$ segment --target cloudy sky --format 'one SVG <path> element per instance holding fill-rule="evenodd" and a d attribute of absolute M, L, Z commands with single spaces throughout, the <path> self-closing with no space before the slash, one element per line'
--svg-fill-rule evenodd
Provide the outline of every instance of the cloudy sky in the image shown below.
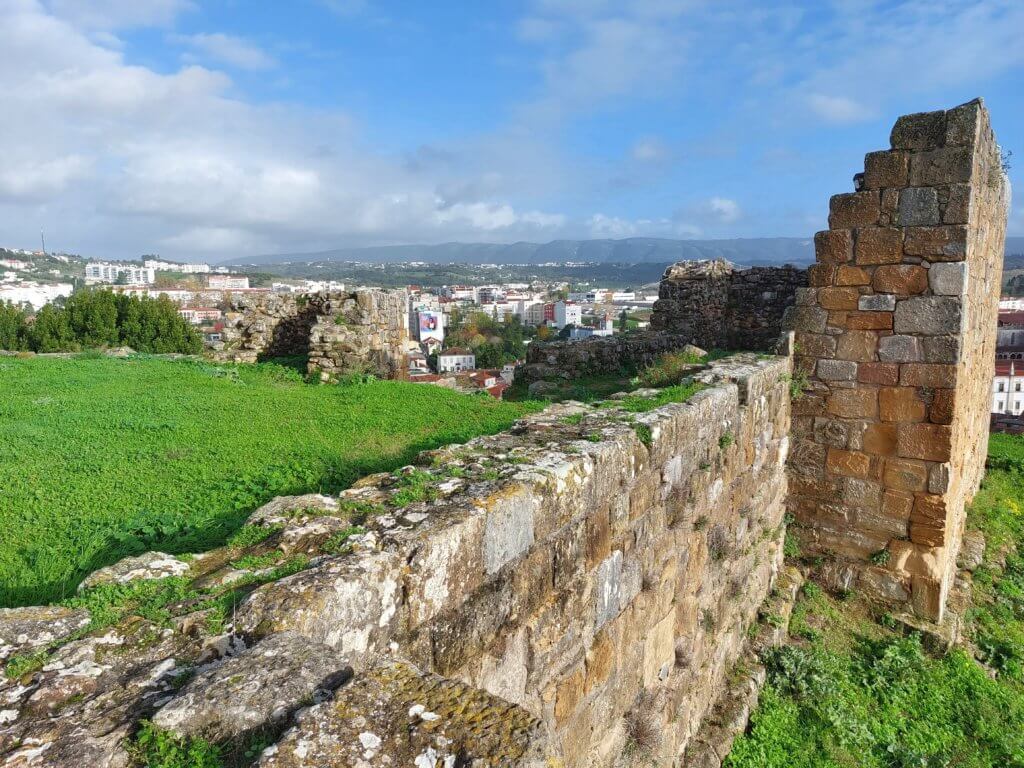
<path fill-rule="evenodd" d="M 96 256 L 135 257 L 144 252 L 194 260 L 360 245 L 459 240 L 502 241 L 643 235 L 692 238 L 808 235 L 824 226 L 828 195 L 848 189 L 866 151 L 886 147 L 891 122 L 901 113 L 948 107 L 984 95 L 999 139 L 1020 161 L 1010 174 L 1024 180 L 1024 1 L 958 0 L 755 2 L 751 0 L 430 0 L 0 0 L 0 98 L 0 246 L 35 247 L 44 228 L 48 247 Z M 1017 195 L 1010 231 L 1024 235 L 1024 194 Z"/>

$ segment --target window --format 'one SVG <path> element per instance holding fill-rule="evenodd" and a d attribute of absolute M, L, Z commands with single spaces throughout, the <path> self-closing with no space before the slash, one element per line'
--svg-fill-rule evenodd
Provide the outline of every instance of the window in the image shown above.
<path fill-rule="evenodd" d="M 1005 391 L 1005 382 L 1000 381 L 997 385 L 997 392 L 1001 393 Z"/>

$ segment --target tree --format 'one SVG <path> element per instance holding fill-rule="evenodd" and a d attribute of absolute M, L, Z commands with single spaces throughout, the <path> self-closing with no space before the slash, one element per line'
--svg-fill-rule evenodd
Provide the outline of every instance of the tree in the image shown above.
<path fill-rule="evenodd" d="M 86 290 L 74 294 L 66 301 L 65 310 L 75 339 L 84 347 L 106 347 L 118 345 L 120 341 L 118 327 L 118 312 L 115 294 L 108 290 Z"/>
<path fill-rule="evenodd" d="M 37 352 L 62 352 L 79 350 L 79 346 L 69 321 L 68 311 L 49 304 L 39 310 L 29 330 L 28 337 L 30 348 Z"/>
<path fill-rule="evenodd" d="M 26 349 L 27 341 L 27 329 L 24 312 L 12 303 L 8 302 L 0 302 L 0 349 L 14 351 Z"/>
<path fill-rule="evenodd" d="M 628 314 L 626 309 L 623 309 L 619 316 L 619 328 L 620 332 L 625 332 L 628 328 Z"/>
<path fill-rule="evenodd" d="M 566 324 L 558 333 L 558 338 L 562 340 L 568 340 L 575 326 L 574 324 Z"/>

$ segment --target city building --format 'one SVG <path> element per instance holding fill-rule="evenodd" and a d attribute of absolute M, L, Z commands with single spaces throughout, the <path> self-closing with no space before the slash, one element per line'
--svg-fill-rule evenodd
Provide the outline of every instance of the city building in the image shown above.
<path fill-rule="evenodd" d="M 10 302 L 18 306 L 29 305 L 33 310 L 37 310 L 57 299 L 63 297 L 70 296 L 73 290 L 73 285 L 69 283 L 43 284 L 32 281 L 20 281 L 18 282 L 3 282 L 0 286 L 0 303 Z"/>
<path fill-rule="evenodd" d="M 220 309 L 208 307 L 182 307 L 177 312 L 192 325 L 200 325 L 207 322 L 213 322 L 219 320 L 222 314 Z"/>
<path fill-rule="evenodd" d="M 1017 361 L 997 361 L 992 386 L 992 413 L 1018 416 L 1024 408 L 1024 363 L 1018 365 Z"/>
<path fill-rule="evenodd" d="M 111 284 L 118 283 L 136 285 L 147 285 L 153 283 L 155 279 L 155 269 L 126 263 L 90 262 L 85 265 L 85 280 L 87 284 L 107 283 Z"/>
<path fill-rule="evenodd" d="M 554 315 L 553 320 L 555 327 L 561 329 L 568 325 L 580 325 L 582 317 L 582 307 L 572 301 L 560 301 L 554 303 Z"/>
<path fill-rule="evenodd" d="M 212 274 L 207 277 L 207 286 L 212 289 L 228 290 L 249 289 L 249 277 L 242 275 L 222 275 Z"/>
<path fill-rule="evenodd" d="M 193 264 L 169 262 L 153 259 L 147 259 L 143 261 L 144 267 L 158 271 L 173 271 L 188 274 L 205 274 L 211 272 L 211 267 L 207 264 Z"/>
<path fill-rule="evenodd" d="M 475 354 L 470 350 L 463 348 L 452 348 L 440 351 L 438 354 L 438 372 L 441 373 L 467 371 L 475 369 L 476 365 L 476 361 Z"/>

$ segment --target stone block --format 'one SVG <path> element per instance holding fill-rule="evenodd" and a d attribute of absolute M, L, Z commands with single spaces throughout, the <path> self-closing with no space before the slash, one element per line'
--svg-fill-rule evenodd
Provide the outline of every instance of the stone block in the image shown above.
<path fill-rule="evenodd" d="M 971 204 L 971 187 L 967 184 L 956 184 L 950 186 L 947 200 L 943 209 L 942 218 L 942 224 L 968 224 L 970 220 Z"/>
<path fill-rule="evenodd" d="M 955 363 L 960 361 L 960 337 L 956 335 L 946 336 L 926 336 L 921 338 L 924 354 L 923 358 L 925 362 L 934 363 Z"/>
<path fill-rule="evenodd" d="M 883 568 L 874 567 L 865 569 L 860 573 L 859 586 L 870 595 L 885 601 L 895 603 L 902 603 L 907 601 L 910 596 L 905 583 L 901 577 Z"/>
<path fill-rule="evenodd" d="M 898 439 L 897 452 L 901 457 L 943 462 L 951 459 L 951 430 L 949 426 L 945 425 L 922 423 L 900 423 L 898 431 Z"/>
<path fill-rule="evenodd" d="M 923 187 L 970 182 L 972 167 L 972 149 L 968 147 L 944 147 L 927 152 L 915 153 L 911 156 L 909 182 L 912 187 Z"/>
<path fill-rule="evenodd" d="M 837 274 L 838 267 L 832 264 L 824 263 L 817 263 L 810 266 L 807 271 L 808 279 L 808 285 L 813 288 L 833 285 Z"/>
<path fill-rule="evenodd" d="M 831 310 L 853 310 L 857 309 L 859 290 L 855 287 L 825 287 L 818 290 L 818 300 L 821 307 Z"/>
<path fill-rule="evenodd" d="M 895 453 L 897 442 L 897 429 L 895 424 L 889 423 L 877 423 L 868 425 L 864 432 L 862 443 L 863 449 L 866 453 L 878 456 L 889 456 Z"/>
<path fill-rule="evenodd" d="M 814 239 L 817 262 L 822 265 L 834 265 L 841 264 L 851 261 L 853 254 L 853 236 L 850 229 L 833 229 L 816 233 Z"/>
<path fill-rule="evenodd" d="M 878 413 L 878 392 L 872 388 L 857 388 L 855 389 L 844 389 L 833 392 L 827 399 L 826 405 L 828 412 L 836 416 L 847 418 L 876 418 Z"/>
<path fill-rule="evenodd" d="M 909 363 L 900 366 L 900 382 L 903 386 L 916 387 L 945 387 L 950 388 L 955 386 L 957 370 L 955 366 L 947 364 Z"/>
<path fill-rule="evenodd" d="M 881 227 L 867 227 L 857 229 L 854 250 L 856 265 L 871 265 L 900 263 L 903 259 L 904 246 L 903 239 L 903 231 L 897 228 Z"/>
<path fill-rule="evenodd" d="M 879 390 L 878 396 L 879 406 L 879 418 L 884 422 L 907 423 L 924 422 L 926 414 L 926 404 L 918 397 L 915 389 L 908 387 L 884 387 Z"/>
<path fill-rule="evenodd" d="M 880 213 L 880 193 L 876 191 L 863 191 L 834 195 L 830 200 L 829 228 L 834 229 L 845 229 L 861 227 L 870 227 L 878 224 Z"/>
<path fill-rule="evenodd" d="M 913 576 L 923 576 L 933 578 L 941 578 L 943 571 L 945 553 L 940 549 L 921 546 L 905 540 L 895 540 L 889 543 L 889 550 L 892 556 L 889 565 L 891 570 Z"/>
<path fill-rule="evenodd" d="M 907 152 L 901 151 L 879 151 L 868 153 L 865 157 L 865 169 L 863 177 L 863 188 L 869 190 L 879 189 L 887 187 L 904 187 L 907 183 L 909 167 L 909 157 Z"/>
<path fill-rule="evenodd" d="M 858 364 L 852 361 L 823 359 L 817 361 L 816 373 L 818 377 L 824 380 L 841 381 L 856 381 L 858 369 Z"/>
<path fill-rule="evenodd" d="M 912 580 L 912 606 L 914 613 L 919 616 L 931 618 L 936 622 L 941 622 L 944 610 L 942 578 L 929 579 L 914 576 Z"/>
<path fill-rule="evenodd" d="M 851 423 L 834 418 L 818 417 L 813 420 L 812 432 L 815 442 L 824 446 L 831 446 L 839 448 L 847 448 L 850 437 Z"/>
<path fill-rule="evenodd" d="M 957 298 L 941 296 L 907 298 L 897 302 L 894 320 L 894 331 L 899 334 L 918 334 L 935 335 L 958 334 L 961 329 L 961 302 Z"/>
<path fill-rule="evenodd" d="M 929 469 L 928 486 L 928 491 L 933 494 L 944 494 L 949 490 L 951 477 L 951 468 L 949 463 L 942 463 L 932 464 Z"/>
<path fill-rule="evenodd" d="M 922 257 L 930 261 L 963 261 L 966 256 L 967 227 L 962 225 L 947 225 L 931 227 L 913 227 L 907 228 L 903 248 L 907 255 Z"/>
<path fill-rule="evenodd" d="M 833 448 L 828 448 L 826 460 L 826 470 L 842 476 L 865 478 L 869 477 L 871 462 L 869 456 L 863 453 Z"/>
<path fill-rule="evenodd" d="M 874 294 L 861 296 L 858 301 L 858 309 L 864 311 L 885 311 L 892 312 L 895 308 L 896 300 L 895 296 L 888 294 Z"/>
<path fill-rule="evenodd" d="M 932 293 L 936 295 L 961 296 L 967 292 L 967 284 L 968 266 L 966 262 L 946 262 L 933 264 L 928 271 L 928 280 Z"/>
<path fill-rule="evenodd" d="M 921 461 L 896 458 L 888 458 L 885 463 L 883 478 L 883 482 L 886 488 L 909 492 L 923 492 L 927 487 L 929 471 L 927 464 Z"/>
<path fill-rule="evenodd" d="M 868 330 L 848 330 L 838 337 L 835 356 L 839 359 L 862 362 L 869 362 L 877 360 L 878 337 L 877 332 Z"/>
<path fill-rule="evenodd" d="M 892 328 L 893 320 L 893 316 L 891 312 L 859 312 L 850 312 L 847 316 L 845 326 L 851 330 L 888 330 Z"/>
<path fill-rule="evenodd" d="M 908 296 L 922 293 L 928 288 L 929 282 L 928 270 L 916 265 L 897 264 L 899 265 L 885 265 L 877 267 L 873 275 L 872 286 L 875 292 Z"/>
<path fill-rule="evenodd" d="M 674 638 L 675 612 L 671 611 L 663 617 L 645 637 L 644 642 L 643 667 L 643 676 L 644 686 L 648 688 L 666 680 L 674 665 L 675 647 Z"/>
<path fill-rule="evenodd" d="M 864 478 L 846 477 L 843 483 L 843 489 L 841 499 L 845 504 L 855 508 L 863 508 L 878 509 L 882 501 L 882 486 L 878 483 Z"/>
<path fill-rule="evenodd" d="M 962 146 L 975 144 L 978 139 L 978 130 L 981 123 L 982 103 L 980 99 L 976 99 L 946 111 L 946 122 L 945 145 L 950 146 Z"/>
<path fill-rule="evenodd" d="M 905 335 L 884 336 L 879 341 L 878 357 L 881 362 L 897 363 L 916 362 L 922 359 L 921 341 L 918 337 Z"/>
<path fill-rule="evenodd" d="M 936 389 L 933 395 L 931 404 L 929 408 L 929 421 L 938 424 L 951 424 L 953 421 L 956 393 L 956 389 Z"/>
<path fill-rule="evenodd" d="M 484 560 L 486 572 L 490 575 L 495 573 L 505 565 L 526 552 L 534 542 L 534 511 L 538 500 L 525 490 L 518 493 L 505 495 L 497 500 L 487 517 L 484 532 Z"/>
<path fill-rule="evenodd" d="M 941 221 L 938 195 L 936 189 L 929 187 L 916 187 L 901 190 L 896 223 L 902 226 L 924 226 L 939 225 Z"/>
<path fill-rule="evenodd" d="M 615 667 L 616 658 L 614 645 L 608 631 L 604 630 L 596 635 L 586 655 L 585 670 L 584 694 L 588 694 L 595 689 L 603 685 L 610 676 Z"/>
<path fill-rule="evenodd" d="M 908 526 L 913 507 L 914 497 L 912 493 L 891 489 L 885 489 L 883 493 L 881 509 L 883 515 L 900 522 L 904 530 Z"/>
<path fill-rule="evenodd" d="M 576 709 L 584 694 L 584 673 L 582 669 L 576 668 L 557 683 L 554 712 L 555 719 L 557 726 L 563 726 Z"/>
<path fill-rule="evenodd" d="M 885 386 L 893 386 L 898 383 L 899 375 L 899 367 L 897 363 L 877 362 L 867 362 L 858 364 L 857 375 L 857 380 L 862 383 L 873 384 Z"/>
<path fill-rule="evenodd" d="M 935 111 L 901 116 L 897 120 L 891 132 L 890 141 L 893 149 L 902 149 L 919 151 L 933 149 L 944 145 L 946 133 L 946 113 L 942 111 Z"/>
<path fill-rule="evenodd" d="M 795 338 L 796 355 L 818 358 L 831 358 L 835 356 L 837 344 L 835 337 L 821 334 L 797 332 Z"/>
<path fill-rule="evenodd" d="M 863 268 L 849 265 L 842 265 L 837 268 L 834 283 L 837 286 L 854 286 L 867 285 L 871 283 L 871 274 Z"/>

